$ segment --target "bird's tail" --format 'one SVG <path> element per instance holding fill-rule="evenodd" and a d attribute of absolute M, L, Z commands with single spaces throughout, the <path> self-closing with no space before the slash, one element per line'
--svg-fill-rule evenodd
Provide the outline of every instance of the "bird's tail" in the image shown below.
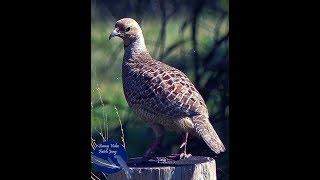
<path fill-rule="evenodd" d="M 202 138 L 205 142 L 210 148 L 213 151 L 217 154 L 218 154 L 225 151 L 226 150 L 224 146 L 216 132 L 211 125 L 209 120 L 206 116 L 202 115 L 197 115 L 199 116 L 194 116 L 192 119 L 194 123 L 196 132 L 198 136 L 202 137 Z"/>

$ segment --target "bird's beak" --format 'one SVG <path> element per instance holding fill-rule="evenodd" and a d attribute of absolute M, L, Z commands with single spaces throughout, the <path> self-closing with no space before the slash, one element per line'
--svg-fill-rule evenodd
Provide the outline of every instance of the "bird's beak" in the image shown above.
<path fill-rule="evenodd" d="M 109 36 L 109 41 L 112 37 L 117 36 L 121 33 L 118 32 L 118 28 L 115 28 Z"/>

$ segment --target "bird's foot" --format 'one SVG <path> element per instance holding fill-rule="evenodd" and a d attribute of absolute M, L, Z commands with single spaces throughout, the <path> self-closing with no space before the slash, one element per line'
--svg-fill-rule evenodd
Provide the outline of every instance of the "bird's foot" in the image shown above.
<path fill-rule="evenodd" d="M 186 159 L 192 156 L 191 154 L 183 153 L 180 154 L 180 159 Z"/>
<path fill-rule="evenodd" d="M 185 153 L 182 153 L 178 154 L 172 154 L 166 157 L 169 159 L 176 160 L 186 159 L 192 156 L 193 155 Z"/>

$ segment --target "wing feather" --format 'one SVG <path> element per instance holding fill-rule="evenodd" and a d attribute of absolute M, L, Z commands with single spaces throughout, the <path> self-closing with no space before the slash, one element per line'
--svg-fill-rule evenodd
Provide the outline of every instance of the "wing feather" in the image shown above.
<path fill-rule="evenodd" d="M 197 115 L 203 113 L 207 113 L 207 109 L 203 99 L 192 83 L 185 74 L 177 69 L 167 65 L 159 61 L 150 61 L 136 68 L 132 68 L 132 71 L 128 73 L 130 75 L 126 82 L 131 84 L 129 89 L 125 90 L 126 94 L 132 98 L 130 103 L 138 105 L 146 111 L 170 117 L 181 117 L 193 115 Z"/>

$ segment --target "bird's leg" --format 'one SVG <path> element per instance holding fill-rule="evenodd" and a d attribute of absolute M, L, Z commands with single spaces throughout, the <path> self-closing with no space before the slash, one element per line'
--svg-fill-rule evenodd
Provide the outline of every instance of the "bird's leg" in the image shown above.
<path fill-rule="evenodd" d="M 186 149 L 187 146 L 188 132 L 187 132 L 183 134 L 182 137 L 182 142 L 180 146 L 180 150 L 181 149 L 183 148 L 182 152 L 179 154 L 173 154 L 169 156 L 168 157 L 168 158 L 176 160 L 189 158 L 191 155 L 192 154 L 187 154 Z"/>
<path fill-rule="evenodd" d="M 155 156 L 156 151 L 160 148 L 164 135 L 164 130 L 163 126 L 156 124 L 152 124 L 150 125 L 153 130 L 155 134 L 155 138 L 156 137 L 154 141 L 150 146 L 146 152 L 145 152 L 143 157 L 144 159 L 148 159 Z"/>
<path fill-rule="evenodd" d="M 183 137 L 183 140 L 181 145 L 180 148 L 180 149 L 183 148 L 183 151 L 180 155 L 180 159 L 185 159 L 190 157 L 191 155 L 192 154 L 187 154 L 186 149 L 187 145 L 188 133 L 187 131 Z"/>

